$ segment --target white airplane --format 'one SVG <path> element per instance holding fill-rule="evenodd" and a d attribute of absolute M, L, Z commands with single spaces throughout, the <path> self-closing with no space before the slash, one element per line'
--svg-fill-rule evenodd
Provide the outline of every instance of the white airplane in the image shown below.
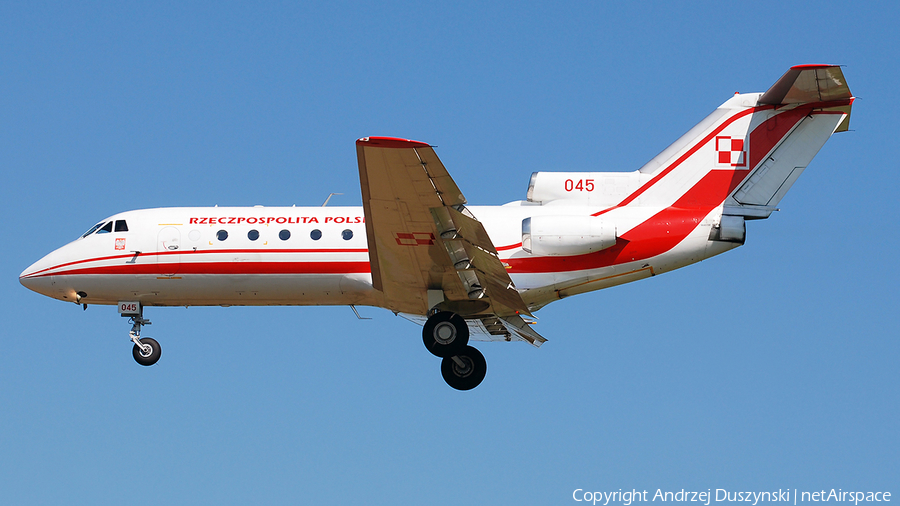
<path fill-rule="evenodd" d="M 722 253 L 745 243 L 745 221 L 767 218 L 832 133 L 847 130 L 853 97 L 838 65 L 803 65 L 790 68 L 766 93 L 736 94 L 642 168 L 633 172 L 533 172 L 525 199 L 500 206 L 470 206 L 430 145 L 418 141 L 372 136 L 356 141 L 363 207 L 260 207 L 167 208 L 126 211 L 100 221 L 79 238 L 43 257 L 21 273 L 20 282 L 31 290 L 56 299 L 82 304 L 114 305 L 132 324 L 133 357 L 140 365 L 153 365 L 161 357 L 159 342 L 141 334 L 144 306 L 339 305 L 382 307 L 422 324 L 424 345 L 442 360 L 441 373 L 451 387 L 464 391 L 478 386 L 486 374 L 486 360 L 469 340 L 526 341 L 538 347 L 546 340 L 532 328 L 532 313 L 555 300 L 654 276 Z"/>

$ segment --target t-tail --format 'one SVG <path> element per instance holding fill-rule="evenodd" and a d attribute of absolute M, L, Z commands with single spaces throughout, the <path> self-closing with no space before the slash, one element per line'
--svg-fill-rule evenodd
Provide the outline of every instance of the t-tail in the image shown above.
<path fill-rule="evenodd" d="M 533 173 L 528 192 L 528 203 L 542 206 L 522 223 L 522 249 L 530 255 L 507 260 L 513 273 L 554 273 L 554 284 L 545 290 L 561 297 L 625 283 L 688 265 L 724 252 L 745 243 L 747 220 L 767 218 L 834 131 L 847 131 L 853 98 L 839 65 L 799 65 L 791 68 L 765 93 L 736 94 L 639 170 L 631 172 Z M 521 277 L 515 283 L 539 285 L 544 279 Z"/>
<path fill-rule="evenodd" d="M 765 93 L 736 94 L 684 135 L 637 171 L 630 173 L 582 173 L 575 177 L 568 173 L 534 173 L 529 190 L 529 200 L 546 202 L 558 199 L 574 199 L 601 208 L 593 215 L 598 216 L 628 206 L 664 209 L 676 208 L 711 211 L 722 207 L 722 227 L 743 229 L 743 219 L 759 219 L 768 217 L 833 132 L 847 131 L 853 98 L 840 67 L 835 65 L 799 65 L 791 68 Z M 586 175 L 604 186 L 604 192 L 579 192 L 577 186 Z M 743 242 L 743 233 L 731 238 Z M 550 178 L 566 180 L 551 182 Z"/>
<path fill-rule="evenodd" d="M 736 94 L 681 138 L 639 170 L 640 174 L 651 175 L 651 179 L 618 205 L 627 205 L 634 200 L 643 206 L 706 207 L 713 208 L 724 205 L 724 215 L 755 219 L 768 217 L 813 158 L 833 133 L 848 130 L 851 105 L 854 99 L 846 83 L 840 67 L 835 65 L 801 65 L 790 68 L 766 93 Z"/>

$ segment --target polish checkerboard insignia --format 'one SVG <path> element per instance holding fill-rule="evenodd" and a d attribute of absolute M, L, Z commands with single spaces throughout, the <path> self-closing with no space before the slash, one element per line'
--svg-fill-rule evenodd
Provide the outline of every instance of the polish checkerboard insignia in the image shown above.
<path fill-rule="evenodd" d="M 431 233 L 394 233 L 395 239 L 398 245 L 405 246 L 432 245 L 434 244 L 435 236 Z"/>
<path fill-rule="evenodd" d="M 716 160 L 717 165 L 726 165 L 732 167 L 747 167 L 747 152 L 744 138 L 735 138 L 728 136 L 718 136 L 715 138 Z"/>

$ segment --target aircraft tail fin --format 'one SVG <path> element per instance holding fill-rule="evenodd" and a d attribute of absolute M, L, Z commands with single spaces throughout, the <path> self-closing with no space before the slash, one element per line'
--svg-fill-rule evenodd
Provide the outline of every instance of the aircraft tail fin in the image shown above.
<path fill-rule="evenodd" d="M 848 130 L 851 105 L 854 99 L 847 85 L 840 67 L 833 65 L 801 65 L 790 68 L 766 93 L 737 94 L 638 171 L 651 178 L 618 205 L 623 206 L 633 202 L 638 205 L 711 209 L 723 205 L 733 209 L 729 212 L 751 218 L 766 218 L 833 132 Z"/>

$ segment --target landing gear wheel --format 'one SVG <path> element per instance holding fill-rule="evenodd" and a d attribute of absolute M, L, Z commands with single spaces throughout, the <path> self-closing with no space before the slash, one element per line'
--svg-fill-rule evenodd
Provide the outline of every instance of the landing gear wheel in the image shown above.
<path fill-rule="evenodd" d="M 447 311 L 441 311 L 428 318 L 423 329 L 423 341 L 426 348 L 434 355 L 442 358 L 452 356 L 464 350 L 468 342 L 469 336 L 469 329 L 464 319 L 457 314 Z"/>
<path fill-rule="evenodd" d="M 154 339 L 148 337 L 144 337 L 139 340 L 144 345 L 144 349 L 136 344 L 133 347 L 133 355 L 136 362 L 141 365 L 146 366 L 150 366 L 156 363 L 159 359 L 161 355 L 161 348 L 158 342 Z M 145 349 L 149 346 L 149 350 Z"/>
<path fill-rule="evenodd" d="M 444 379 L 448 385 L 457 390 L 469 390 L 474 388 L 482 382 L 486 374 L 487 365 L 484 356 L 475 348 L 467 345 L 462 352 L 452 357 L 447 357 L 442 360 L 441 367 L 441 372 Z"/>

